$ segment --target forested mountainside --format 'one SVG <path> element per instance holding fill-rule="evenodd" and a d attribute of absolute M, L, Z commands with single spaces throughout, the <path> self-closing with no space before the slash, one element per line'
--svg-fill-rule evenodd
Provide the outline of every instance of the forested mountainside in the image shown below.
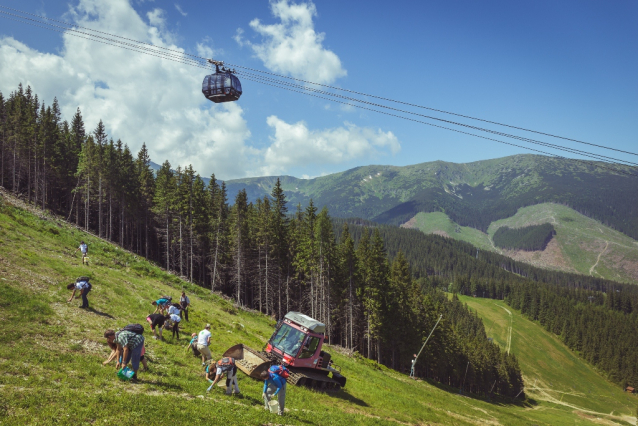
<path fill-rule="evenodd" d="M 631 347 L 638 344 L 638 336 L 634 333 L 638 326 L 638 285 L 625 284 L 590 276 L 545 270 L 489 251 L 477 252 L 476 248 L 468 243 L 431 234 L 427 235 L 417 230 L 377 224 L 359 219 L 334 219 L 335 233 L 347 225 L 348 233 L 357 241 L 366 237 L 373 230 L 379 233 L 385 242 L 390 257 L 405 252 L 408 260 L 414 268 L 413 272 L 424 288 L 439 288 L 454 293 L 503 300 L 532 320 L 539 320 L 547 330 L 556 334 L 572 349 L 578 351 L 586 359 L 606 373 L 616 383 L 638 385 L 638 359 Z"/>
<path fill-rule="evenodd" d="M 552 224 L 546 223 L 541 225 L 532 225 L 520 228 L 510 228 L 506 226 L 498 228 L 493 237 L 494 244 L 498 247 L 506 249 L 514 250 L 537 251 L 544 250 L 551 239 L 552 239 L 556 232 Z"/>
<path fill-rule="evenodd" d="M 432 361 L 419 368 L 419 374 L 449 385 L 462 386 L 462 366 L 471 360 L 482 368 L 471 381 L 464 384 L 471 392 L 488 394 L 496 384 L 496 392 L 511 397 L 522 391 L 523 385 L 517 360 L 486 339 L 482 323 L 463 306 L 438 294 L 426 294 L 412 276 L 407 260 L 400 254 L 388 259 L 381 236 L 377 233 L 365 245 L 361 239 L 357 248 L 345 229 L 337 242 L 327 208 L 319 211 L 312 205 L 289 216 L 286 197 L 278 182 L 270 195 L 249 204 L 245 190 L 238 190 L 230 206 L 225 184 L 218 185 L 213 175 L 207 188 L 192 167 L 172 169 L 167 160 L 154 175 L 145 145 L 135 159 L 125 144 L 108 139 L 102 122 L 90 133 L 86 131 L 79 108 L 71 123 L 62 121 L 56 103 L 46 108 L 28 88 L 24 92 L 21 87 L 5 101 L 0 97 L 0 112 L 4 114 L 3 131 L 14 144 L 3 143 L 2 162 L 11 166 L 2 169 L 1 184 L 15 195 L 23 196 L 27 204 L 50 209 L 84 229 L 158 263 L 202 287 L 223 292 L 241 305 L 280 319 L 289 311 L 301 311 L 326 324 L 328 340 L 400 371 L 410 367 L 413 354 L 434 324 L 439 313 L 446 312 L 446 320 L 429 348 Z M 4 222 L 21 221 L 14 210 L 4 210 Z"/>
<path fill-rule="evenodd" d="M 408 369 L 413 353 L 429 331 L 439 313 L 448 312 L 448 332 L 440 335 L 430 354 L 436 362 L 419 373 L 446 383 L 461 385 L 463 363 L 476 356 L 483 372 L 470 387 L 474 392 L 485 393 L 492 380 L 498 381 L 498 391 L 510 396 L 520 390 L 520 374 L 516 360 L 500 352 L 483 337 L 482 324 L 465 315 L 455 300 L 447 302 L 438 289 L 510 300 L 510 294 L 518 294 L 533 281 L 547 284 L 543 287 L 566 306 L 586 305 L 577 309 L 597 309 L 606 312 L 597 324 L 600 328 L 612 327 L 619 315 L 631 324 L 638 314 L 638 287 L 592 277 L 542 270 L 494 253 L 480 252 L 469 244 L 411 230 L 359 221 L 355 226 L 331 219 L 326 207 L 319 212 L 312 202 L 289 213 L 287 197 L 280 182 L 276 182 L 272 192 L 250 204 L 246 191 L 238 191 L 231 206 L 225 182 L 218 184 L 213 174 L 208 187 L 191 167 L 173 169 L 167 160 L 154 175 L 144 146 L 135 159 L 124 143 L 109 140 L 101 121 L 90 135 L 85 129 L 79 108 L 70 124 L 61 120 L 56 101 L 48 108 L 34 95 L 21 87 L 6 100 L 0 98 L 3 140 L 0 184 L 30 204 L 53 210 L 81 227 L 149 259 L 203 287 L 223 291 L 238 303 L 279 318 L 288 310 L 301 310 L 327 324 L 329 340 L 400 370 Z M 636 367 L 628 353 L 622 361 L 600 364 L 610 374 L 636 385 Z M 523 298 L 523 303 L 531 310 L 536 298 Z M 576 325 L 573 331 L 583 338 L 583 329 Z M 6 218 L 19 221 L 10 210 Z M 611 339 L 612 333 L 595 337 Z"/>
<path fill-rule="evenodd" d="M 420 212 L 444 212 L 455 222 L 462 226 L 469 226 L 485 232 L 493 221 L 512 216 L 522 207 L 547 202 L 564 204 L 585 215 L 593 218 L 633 238 L 638 240 L 638 177 L 616 174 L 605 168 L 573 160 L 561 159 L 528 154 L 462 164 L 438 161 L 402 167 L 388 166 L 365 166 L 338 173 L 307 180 L 287 176 L 279 177 L 290 205 L 301 203 L 304 207 L 311 198 L 318 207 L 329 206 L 333 217 L 359 217 L 393 225 L 403 224 Z M 233 192 L 245 188 L 250 199 L 260 198 L 271 191 L 278 177 L 265 177 L 226 181 L 227 187 Z M 630 169 L 638 175 L 638 168 Z"/>
<path fill-rule="evenodd" d="M 630 237 L 606 226 L 596 220 L 585 216 L 566 206 L 553 203 L 544 203 L 520 208 L 514 216 L 493 222 L 485 233 L 470 227 L 463 227 L 455 223 L 443 212 L 420 213 L 401 227 L 417 229 L 427 234 L 436 234 L 470 243 L 481 251 L 491 251 L 505 255 L 517 261 L 527 263 L 537 267 L 587 275 L 594 275 L 598 277 L 626 283 L 636 283 L 638 279 L 638 242 Z M 551 226 L 556 231 L 545 248 L 537 245 L 529 245 L 536 251 L 527 251 L 520 249 L 499 248 L 498 231 L 506 227 L 516 231 L 531 226 Z"/>
<path fill-rule="evenodd" d="M 198 424 L 276 424 L 275 416 L 265 411 L 259 397 L 264 384 L 239 373 L 240 395 L 226 396 L 218 387 L 207 393 L 200 360 L 183 350 L 191 332 L 198 332 L 207 322 L 212 324 L 211 350 L 216 357 L 238 342 L 260 349 L 277 323 L 270 317 L 235 305 L 229 299 L 185 281 L 141 257 L 88 233 L 3 191 L 0 200 L 0 314 L 3 319 L 3 331 L 0 335 L 0 358 L 3 373 L 0 378 L 0 423 L 15 425 L 48 424 L 61 417 L 60 424 L 86 424 L 98 419 L 101 423 L 124 425 L 139 423 L 138 418 L 160 418 L 171 424 L 183 424 L 185 418 Z M 635 397 L 612 385 L 540 327 L 515 313 L 511 350 L 523 368 L 519 353 L 525 358 L 525 390 L 517 398 L 477 395 L 476 377 L 489 374 L 476 351 L 458 370 L 466 374 L 465 381 L 451 386 L 428 380 L 409 380 L 406 373 L 399 373 L 335 345 L 323 346 L 348 380 L 346 387 L 338 392 L 321 393 L 304 387 L 287 387 L 285 424 L 340 425 L 452 424 L 472 426 L 483 424 L 559 426 L 605 421 L 609 425 L 629 425 L 635 417 Z M 152 310 L 147 302 L 165 294 L 177 297 L 183 289 L 191 300 L 190 322 L 181 321 L 181 340 L 164 333 L 164 341 L 147 338 L 145 347 L 149 370 L 140 373 L 140 383 L 134 385 L 117 380 L 114 368 L 100 365 L 111 353 L 103 338 L 104 329 L 118 329 L 131 322 L 141 322 Z M 463 305 L 468 300 L 503 310 L 490 300 L 460 296 L 463 303 L 446 304 L 441 323 L 445 334 L 457 333 L 488 343 L 474 313 L 471 319 Z M 94 287 L 89 296 L 91 309 L 83 310 L 68 302 L 67 279 L 89 274 Z M 441 344 L 436 332 L 419 359 L 417 376 L 422 378 L 423 370 L 448 365 L 448 359 L 462 359 L 460 352 L 446 353 L 444 359 L 434 357 L 438 352 L 429 352 L 431 343 Z M 85 267 L 73 251 L 79 239 L 84 239 L 90 246 L 90 265 Z M 498 324 L 485 319 L 489 337 L 502 344 L 495 332 L 511 322 L 498 319 Z M 534 371 L 549 360 L 554 364 L 540 376 Z M 131 403 L 135 405 L 135 419 L 131 415 Z M 416 343 L 422 336 L 410 336 Z"/>

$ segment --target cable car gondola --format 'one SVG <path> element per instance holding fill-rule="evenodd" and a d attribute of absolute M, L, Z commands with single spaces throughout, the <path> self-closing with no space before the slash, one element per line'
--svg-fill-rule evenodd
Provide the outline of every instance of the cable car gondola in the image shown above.
<path fill-rule="evenodd" d="M 215 65 L 216 71 L 214 74 L 205 76 L 202 85 L 202 92 L 206 98 L 216 103 L 235 101 L 239 99 L 242 93 L 242 88 L 239 80 L 233 73 L 236 71 L 227 69 L 223 66 L 223 62 L 210 59 L 208 59 L 208 62 Z M 220 71 L 220 65 L 222 66 Z"/>

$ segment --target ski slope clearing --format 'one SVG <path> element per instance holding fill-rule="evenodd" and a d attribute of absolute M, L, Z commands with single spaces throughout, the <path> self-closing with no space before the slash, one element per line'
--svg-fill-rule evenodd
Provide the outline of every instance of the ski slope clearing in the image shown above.
<path fill-rule="evenodd" d="M 419 213 L 402 226 L 418 229 L 427 234 L 432 233 L 467 242 L 475 246 L 480 250 L 489 250 L 538 267 L 597 276 L 603 278 L 621 282 L 634 283 L 638 280 L 638 242 L 629 237 L 602 224 L 598 221 L 587 217 L 566 206 L 552 203 L 543 203 L 527 207 L 520 208 L 514 216 L 490 223 L 487 234 L 470 227 L 461 226 L 453 222 L 444 212 Z M 503 227 L 518 228 L 546 223 L 552 224 L 556 230 L 556 234 L 543 251 L 503 250 L 493 245 L 492 238 L 497 229 Z"/>
<path fill-rule="evenodd" d="M 504 348 L 510 347 L 512 352 L 518 359 L 524 378 L 528 396 L 541 402 L 541 406 L 559 406 L 572 409 L 576 413 L 582 413 L 583 418 L 590 416 L 604 420 L 610 424 L 626 422 L 636 424 L 635 409 L 638 399 L 635 395 L 626 394 L 618 385 L 609 382 L 584 361 L 566 347 L 557 337 L 525 318 L 518 312 L 501 301 L 463 296 L 459 296 L 460 300 L 465 303 L 483 319 L 488 335 Z"/>
<path fill-rule="evenodd" d="M 240 395 L 226 396 L 220 387 L 207 394 L 200 361 L 184 351 L 188 336 L 198 331 L 208 322 L 212 324 L 214 356 L 219 357 L 224 349 L 239 342 L 260 348 L 272 332 L 273 320 L 260 314 L 239 309 L 226 299 L 185 282 L 137 256 L 42 213 L 35 214 L 12 205 L 17 202 L 4 193 L 0 200 L 0 316 L 3 326 L 0 336 L 0 423 L 9 425 L 90 424 L 140 425 L 160 421 L 167 424 L 260 425 L 264 424 L 363 425 L 427 424 L 432 425 L 565 425 L 597 423 L 583 417 L 572 408 L 553 403 L 497 400 L 491 402 L 458 394 L 458 390 L 425 381 L 411 381 L 407 375 L 392 371 L 355 355 L 348 355 L 335 346 L 329 349 L 349 380 L 344 391 L 325 394 L 297 387 L 288 387 L 286 417 L 280 418 L 264 411 L 261 399 L 261 384 L 239 373 Z M 150 301 L 165 293 L 176 297 L 183 288 L 192 299 L 191 321 L 183 324 L 183 338 L 177 342 L 166 332 L 164 343 L 148 338 L 147 349 L 150 371 L 139 373 L 141 384 L 124 383 L 116 379 L 114 367 L 101 365 L 110 352 L 101 333 L 107 328 L 120 328 L 129 323 L 140 322 L 152 311 Z M 89 275 L 94 286 L 89 297 L 91 311 L 80 310 L 78 299 L 69 304 L 65 285 L 79 275 Z M 88 242 L 91 264 L 82 267 L 80 257 L 71 255 L 80 239 Z M 516 319 L 511 351 L 517 351 Z M 616 409 L 628 412 L 619 402 Z M 508 314 L 495 306 L 503 316 Z"/>

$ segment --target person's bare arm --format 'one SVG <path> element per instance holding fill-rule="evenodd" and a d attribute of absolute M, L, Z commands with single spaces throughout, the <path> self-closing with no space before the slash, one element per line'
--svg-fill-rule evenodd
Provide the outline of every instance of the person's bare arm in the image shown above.
<path fill-rule="evenodd" d="M 109 357 L 106 361 L 103 362 L 103 365 L 107 365 L 108 364 L 115 359 L 116 359 L 118 351 L 116 350 L 118 349 L 113 349 Z"/>
<path fill-rule="evenodd" d="M 121 359 L 120 368 L 124 368 L 128 363 L 127 360 L 129 353 L 130 349 L 126 346 L 124 346 L 122 351 L 122 355 Z"/>
<path fill-rule="evenodd" d="M 223 377 L 223 373 L 219 375 L 216 375 L 215 379 L 212 384 L 211 387 L 215 386 L 221 379 Z"/>
<path fill-rule="evenodd" d="M 122 367 L 121 365 L 122 355 L 123 350 L 121 346 L 118 343 L 116 351 L 116 369 L 118 369 Z"/>
<path fill-rule="evenodd" d="M 73 300 L 73 299 L 77 289 L 74 289 L 72 294 L 69 300 L 67 301 L 70 302 Z"/>

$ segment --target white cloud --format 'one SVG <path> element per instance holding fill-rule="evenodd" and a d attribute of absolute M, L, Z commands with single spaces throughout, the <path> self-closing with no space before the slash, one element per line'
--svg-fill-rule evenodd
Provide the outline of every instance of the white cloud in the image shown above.
<path fill-rule="evenodd" d="M 136 153 L 145 141 L 152 159 L 159 163 L 168 159 L 174 167 L 191 165 L 205 177 L 213 172 L 222 179 L 286 172 L 300 165 L 330 165 L 397 153 L 401 147 L 397 139 L 391 132 L 358 127 L 347 122 L 339 128 L 310 130 L 304 122 L 289 124 L 275 116 L 266 119 L 271 131 L 270 146 L 260 150 L 251 145 L 251 134 L 240 103 L 214 104 L 204 98 L 201 92 L 201 80 L 208 71 L 76 37 L 67 33 L 62 36 L 62 47 L 54 53 L 41 52 L 11 37 L 0 37 L 0 91 L 7 97 L 21 82 L 25 88 L 30 85 L 39 98 L 49 104 L 57 97 L 65 119 L 70 121 L 77 108 L 81 109 L 87 131 L 92 132 L 101 118 L 110 136 L 123 141 Z M 166 30 L 166 14 L 159 8 L 141 17 L 127 0 L 81 0 L 64 17 L 79 25 L 184 52 L 172 41 L 175 37 Z M 313 13 L 304 17 L 309 5 L 294 6 L 283 2 L 288 14 L 296 16 L 296 22 L 311 23 Z M 213 56 L 212 40 L 206 39 L 195 46 L 201 56 Z M 293 20 L 282 12 L 283 20 Z M 318 168 L 309 172 L 317 175 Z"/>
<path fill-rule="evenodd" d="M 250 22 L 251 28 L 262 36 L 263 41 L 259 44 L 254 44 L 243 39 L 243 30 L 238 29 L 235 39 L 240 45 L 249 44 L 258 58 L 262 60 L 266 67 L 275 72 L 289 74 L 296 77 L 319 83 L 332 83 L 338 78 L 346 75 L 347 71 L 343 69 L 339 57 L 333 52 L 322 46 L 326 34 L 315 32 L 313 20 L 317 13 L 315 5 L 311 2 L 295 4 L 285 0 L 271 2 L 271 10 L 274 16 L 279 19 L 280 23 L 271 25 L 263 24 L 259 19 L 255 19 Z"/>
<path fill-rule="evenodd" d="M 379 129 L 363 128 L 347 122 L 341 127 L 316 131 L 310 130 L 304 122 L 299 122 L 292 124 L 287 123 L 275 116 L 269 116 L 266 123 L 274 130 L 274 134 L 271 138 L 272 143 L 265 151 L 262 170 L 264 174 L 279 174 L 292 167 L 302 165 L 307 166 L 312 165 L 337 164 L 352 160 L 373 158 L 381 155 L 396 154 L 400 149 L 400 144 L 396 136 L 391 132 L 384 132 Z"/>
<path fill-rule="evenodd" d="M 239 47 L 243 47 L 246 43 L 243 38 L 244 30 L 241 28 L 237 28 L 235 36 L 232 38 L 241 46 Z"/>
<path fill-rule="evenodd" d="M 0 90 L 6 96 L 20 84 L 28 85 L 49 105 L 57 95 L 65 119 L 70 120 L 79 105 L 88 131 L 92 131 L 102 118 L 110 135 L 128 144 L 135 153 L 145 141 L 154 161 L 162 162 L 167 158 L 174 166 L 192 164 L 196 170 L 205 175 L 214 172 L 223 178 L 246 177 L 250 165 L 258 163 L 258 152 L 246 144 L 251 136 L 240 105 L 214 104 L 204 98 L 201 92 L 201 80 L 207 71 L 64 34 L 62 38 L 63 46 L 58 53 L 43 53 L 9 37 L 0 38 Z M 81 0 L 67 15 L 79 25 L 182 51 L 179 47 L 168 42 L 164 14 L 160 9 L 148 13 L 146 22 L 138 15 L 127 0 Z"/>
<path fill-rule="evenodd" d="M 212 48 L 203 43 L 197 43 L 196 47 L 197 51 L 197 54 L 201 57 L 210 58 L 214 58 L 213 52 Z"/>
<path fill-rule="evenodd" d="M 154 26 L 162 28 L 165 27 L 166 20 L 165 15 L 165 11 L 161 9 L 157 8 L 156 8 L 151 11 L 147 12 L 147 17 L 151 25 Z"/>
<path fill-rule="evenodd" d="M 177 11 L 183 16 L 187 16 L 189 14 L 185 12 L 184 12 L 182 8 L 181 8 L 179 4 L 175 3 L 175 5 L 174 5 Z"/>

